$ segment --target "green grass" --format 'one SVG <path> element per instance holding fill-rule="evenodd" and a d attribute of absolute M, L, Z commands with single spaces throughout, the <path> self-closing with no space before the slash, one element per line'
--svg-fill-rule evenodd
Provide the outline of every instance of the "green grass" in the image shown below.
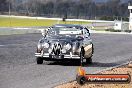
<path fill-rule="evenodd" d="M 41 26 L 52 26 L 52 25 L 60 23 L 61 24 L 87 24 L 90 22 L 76 21 L 65 21 L 67 22 L 59 21 L 58 23 L 58 20 L 46 20 L 34 19 L 20 18 L 6 17 L 0 17 L 0 27 L 26 27 Z M 6 35 L 19 34 L 32 33 L 36 33 L 36 31 L 39 32 L 36 30 L 10 30 L 0 29 L 0 35 Z"/>
<path fill-rule="evenodd" d="M 0 17 L 0 27 L 25 27 L 40 26 L 51 26 L 58 23 L 58 22 L 58 20 L 46 20 L 34 19 L 30 19 L 22 18 L 24 19 L 20 18 L 6 17 Z M 76 21 L 65 21 L 67 22 L 60 21 L 59 23 L 62 24 L 87 24 L 90 22 Z"/>

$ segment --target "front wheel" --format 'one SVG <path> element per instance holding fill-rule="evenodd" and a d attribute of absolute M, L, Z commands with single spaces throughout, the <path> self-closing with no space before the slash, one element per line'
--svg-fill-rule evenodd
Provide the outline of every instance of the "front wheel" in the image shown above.
<path fill-rule="evenodd" d="M 43 59 L 41 57 L 38 57 L 36 58 L 37 64 L 43 64 Z"/>
<path fill-rule="evenodd" d="M 83 61 L 84 57 L 83 58 L 82 54 L 80 54 L 80 65 L 82 66 L 83 65 Z"/>
<path fill-rule="evenodd" d="M 83 45 L 81 48 L 80 55 L 80 63 L 82 67 L 84 60 L 83 62 L 84 58 L 85 52 Z"/>
<path fill-rule="evenodd" d="M 91 58 L 86 58 L 86 63 L 88 64 L 92 64 L 92 58 L 90 57 Z"/>

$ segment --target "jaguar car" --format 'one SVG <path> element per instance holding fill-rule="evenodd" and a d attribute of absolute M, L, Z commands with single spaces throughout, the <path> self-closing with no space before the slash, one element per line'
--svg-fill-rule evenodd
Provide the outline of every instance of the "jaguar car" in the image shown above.
<path fill-rule="evenodd" d="M 70 59 L 75 60 L 79 59 L 80 64 L 84 64 L 83 63 L 85 59 L 86 63 L 92 63 L 92 58 L 94 50 L 93 43 L 92 44 L 92 39 L 90 38 L 90 34 L 88 29 L 84 27 L 75 27 L 75 25 L 69 25 L 73 27 L 69 27 L 65 25 L 66 26 L 57 26 L 51 27 L 46 31 L 45 36 L 42 37 L 39 41 L 37 47 L 37 52 L 35 53 L 37 64 L 42 64 L 43 62 L 43 60 L 50 61 L 52 61 L 57 60 L 55 61 L 61 60 L 65 61 Z"/>

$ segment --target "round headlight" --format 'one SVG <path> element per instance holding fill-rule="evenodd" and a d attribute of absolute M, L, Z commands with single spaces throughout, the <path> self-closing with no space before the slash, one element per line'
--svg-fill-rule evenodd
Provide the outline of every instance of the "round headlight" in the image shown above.
<path fill-rule="evenodd" d="M 64 49 L 62 49 L 62 53 L 66 53 L 66 50 Z"/>
<path fill-rule="evenodd" d="M 49 44 L 48 43 L 44 43 L 43 46 L 45 48 L 49 48 Z"/>
<path fill-rule="evenodd" d="M 64 46 L 64 47 L 66 50 L 70 50 L 71 49 L 71 45 L 69 43 Z"/>
<path fill-rule="evenodd" d="M 51 54 L 52 53 L 52 49 L 50 49 L 47 51 Z"/>
<path fill-rule="evenodd" d="M 40 45 L 39 43 L 37 46 L 38 49 L 41 49 L 42 47 L 41 43 Z"/>
<path fill-rule="evenodd" d="M 73 46 L 72 49 L 74 52 L 76 50 L 76 46 Z"/>

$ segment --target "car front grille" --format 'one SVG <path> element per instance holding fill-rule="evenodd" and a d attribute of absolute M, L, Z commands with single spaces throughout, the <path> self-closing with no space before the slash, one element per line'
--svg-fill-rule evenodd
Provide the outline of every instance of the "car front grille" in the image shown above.
<path fill-rule="evenodd" d="M 58 42 L 56 44 L 55 42 L 52 50 L 52 51 L 55 55 L 59 55 L 60 54 L 62 49 L 62 45 Z"/>

